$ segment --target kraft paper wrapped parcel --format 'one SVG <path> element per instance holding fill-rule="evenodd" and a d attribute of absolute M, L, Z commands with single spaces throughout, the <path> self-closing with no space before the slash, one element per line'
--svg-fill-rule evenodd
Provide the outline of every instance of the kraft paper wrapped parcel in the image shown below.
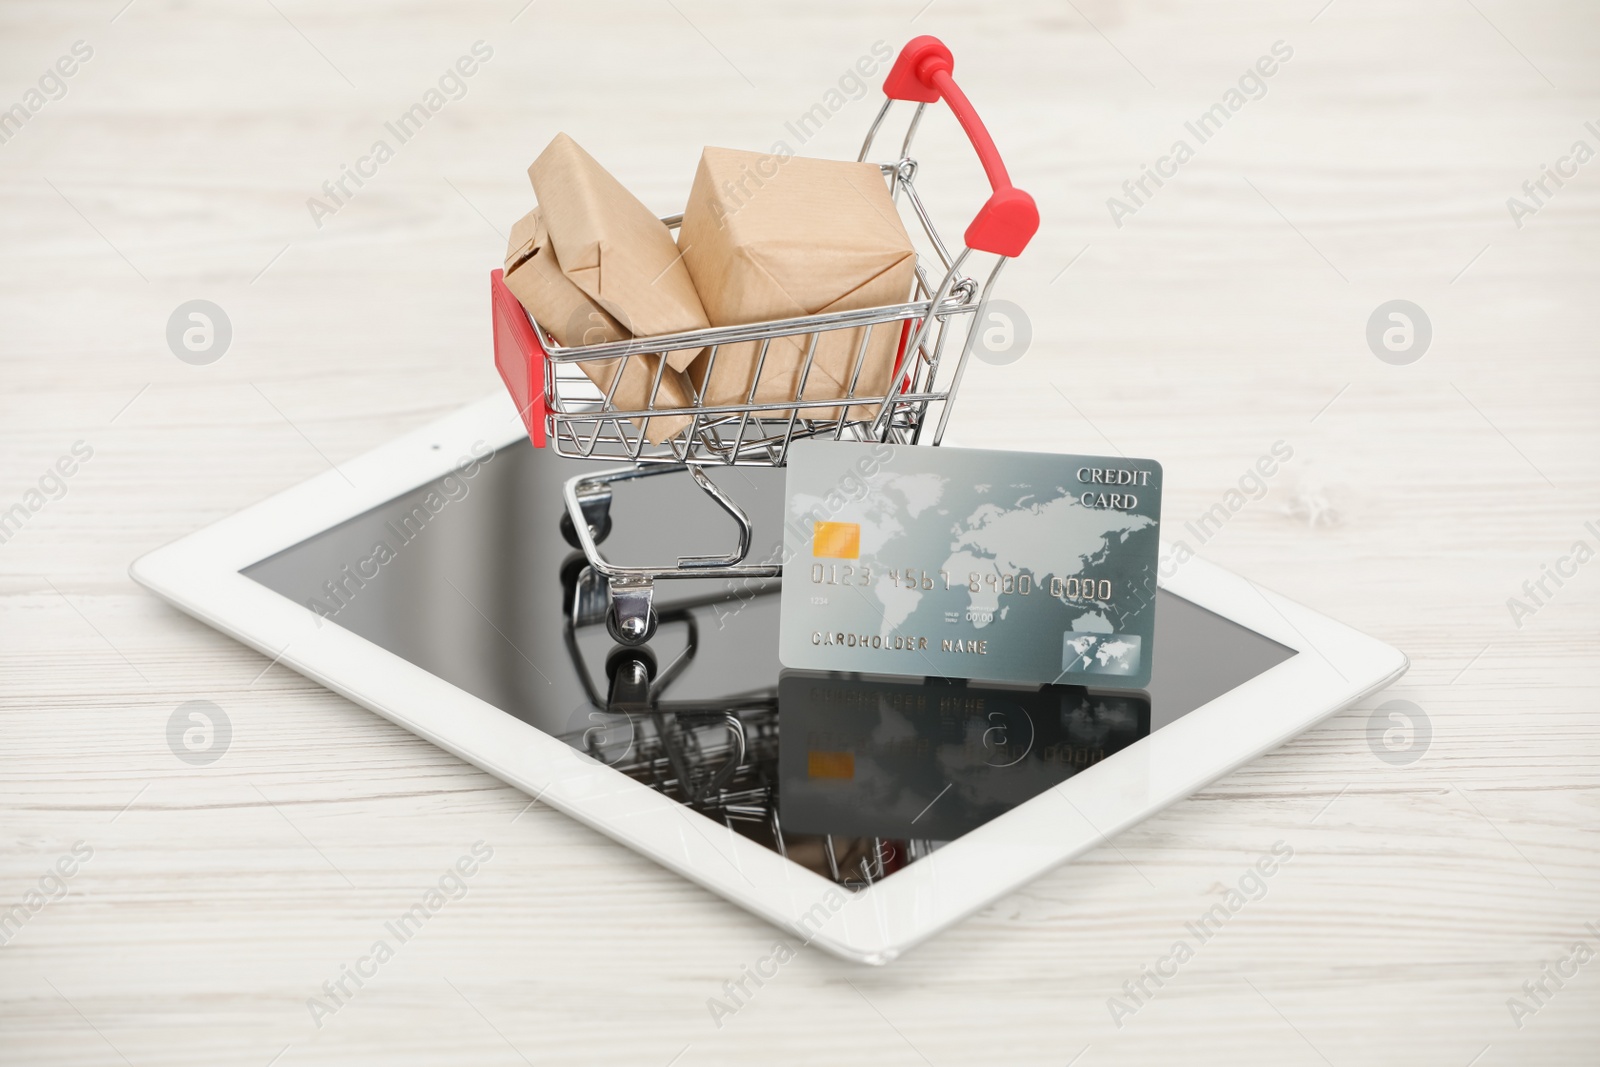
<path fill-rule="evenodd" d="M 518 223 L 512 235 L 505 268 L 505 285 L 564 347 L 706 328 L 710 325 L 668 228 L 569 136 L 560 133 L 528 169 L 539 207 Z M 646 354 L 629 357 L 612 404 L 623 410 L 648 408 L 660 355 Z M 681 372 L 700 352 L 695 349 L 668 353 L 654 407 L 666 409 L 688 406 L 691 396 Z M 687 416 L 653 416 L 646 421 L 646 438 L 657 444 L 692 424 Z M 621 360 L 577 364 L 602 389 L 610 389 Z"/>
<path fill-rule="evenodd" d="M 644 337 L 701 329 L 711 325 L 670 231 L 655 214 L 566 134 L 558 134 L 528 169 L 544 223 L 565 275 L 633 337 Z M 700 353 L 697 349 L 667 353 L 667 364 L 677 371 L 686 368 Z"/>
<path fill-rule="evenodd" d="M 780 156 L 710 147 L 703 152 L 678 237 L 678 246 L 710 323 L 721 326 L 902 303 L 908 300 L 914 279 L 915 252 L 877 164 Z M 691 383 L 703 387 L 705 404 L 744 404 L 753 392 L 757 403 L 795 399 L 810 335 L 772 340 L 755 382 L 760 341 L 720 346 L 706 382 L 709 350 L 698 357 L 688 371 Z M 888 386 L 899 345 L 900 321 L 875 325 L 858 373 L 856 365 L 864 328 L 822 332 L 805 383 L 802 399 L 827 399 L 847 395 L 854 374 L 854 396 L 882 395 Z M 839 408 L 800 408 L 802 418 L 835 419 Z M 877 406 L 852 406 L 850 418 L 871 418 Z"/>
<path fill-rule="evenodd" d="M 627 339 L 631 335 L 564 273 L 537 208 L 513 225 L 504 268 L 504 281 L 508 289 L 564 347 Z M 613 396 L 613 403 L 622 410 L 637 410 L 649 407 L 650 395 L 661 357 L 652 353 L 630 356 Z M 669 367 L 662 369 L 655 405 L 661 408 L 685 407 L 690 399 L 682 373 Z M 691 418 L 680 416 L 650 416 L 643 428 L 649 443 L 658 444 L 690 425 Z M 622 362 L 621 358 L 603 361 L 582 361 L 578 365 L 600 390 L 609 390 Z"/>

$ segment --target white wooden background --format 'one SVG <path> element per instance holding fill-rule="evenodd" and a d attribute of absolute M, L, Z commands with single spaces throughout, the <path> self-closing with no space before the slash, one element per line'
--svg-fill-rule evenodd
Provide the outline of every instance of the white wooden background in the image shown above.
<path fill-rule="evenodd" d="M 1518 228 L 1505 202 L 1580 139 L 1600 149 L 1600 11 L 1583 0 L 1297 0 L 1289 2 L 830 0 L 778 5 L 689 0 L 316 4 L 303 0 L 7 0 L 0 8 L 0 108 L 12 105 L 79 39 L 94 55 L 0 152 L 0 510 L 15 504 L 80 439 L 94 454 L 0 551 L 0 909 L 18 905 L 77 840 L 94 855 L 0 950 L 0 1061 L 9 1064 L 916 1063 L 1589 1064 L 1600 1058 L 1600 962 L 1589 962 L 1518 1026 L 1506 1002 L 1580 941 L 1600 948 L 1600 750 L 1595 679 L 1600 563 L 1588 563 L 1517 627 L 1505 603 L 1600 522 L 1595 344 L 1600 162 L 1589 162 Z M 1166 464 L 1168 529 L 1206 509 L 1278 439 L 1295 450 L 1265 498 L 1244 506 L 1202 554 L 1401 647 L 1414 664 L 1401 684 L 987 910 L 883 971 L 804 952 L 719 1029 L 706 1002 L 771 946 L 773 929 L 591 832 L 161 604 L 127 579 L 130 559 L 494 389 L 484 277 L 531 198 L 523 168 L 555 131 L 567 130 L 661 212 L 680 206 L 702 144 L 766 148 L 880 38 L 895 47 L 919 31 L 939 34 L 1045 224 L 1003 293 L 1031 316 L 1033 347 L 1021 361 L 972 372 L 954 436 L 961 442 L 1149 455 Z M 449 906 L 319 1029 L 305 1004 L 478 839 L 495 849 L 463 900 Z M 478 39 L 494 50 L 467 88 L 318 229 L 305 205 Z M 1280 839 L 1295 858 L 1137 1014 L 1115 1026 L 1107 1002 Z M 1118 229 L 1105 203 L 1280 39 L 1294 56 L 1160 192 Z M 924 174 L 951 230 L 979 202 L 979 171 L 944 119 L 927 123 Z M 164 339 L 168 314 L 195 297 L 222 305 L 235 332 L 224 358 L 200 368 L 176 360 Z M 1417 302 L 1433 322 L 1432 347 L 1411 366 L 1380 363 L 1363 338 L 1368 315 L 1394 297 Z M 224 707 L 235 732 L 224 759 L 194 768 L 169 752 L 165 724 L 176 705 L 197 698 Z M 1369 742 L 1369 714 L 1394 697 L 1424 709 L 1432 742 L 1411 766 L 1381 762 Z M 851 101 L 803 151 L 851 156 L 875 104 Z"/>

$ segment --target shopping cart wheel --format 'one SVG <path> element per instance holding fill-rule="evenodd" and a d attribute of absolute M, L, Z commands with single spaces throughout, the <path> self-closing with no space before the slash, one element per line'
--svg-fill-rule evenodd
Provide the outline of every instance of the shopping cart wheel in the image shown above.
<path fill-rule="evenodd" d="M 657 673 L 657 664 L 654 656 L 648 648 L 617 648 L 608 656 L 605 667 L 609 685 L 606 710 L 616 712 L 638 711 L 648 708 L 651 685 Z"/>
<path fill-rule="evenodd" d="M 607 485 L 588 482 L 579 485 L 576 492 L 577 502 L 593 540 L 597 544 L 605 540 L 612 528 L 610 512 L 612 493 Z M 563 536 L 572 547 L 582 549 L 583 545 L 578 537 L 570 507 L 562 513 L 560 523 Z"/>
<path fill-rule="evenodd" d="M 560 572 L 560 579 L 563 614 L 574 628 L 600 624 L 605 619 L 610 603 L 607 582 L 591 568 L 585 556 L 576 552 L 565 561 Z"/>
<path fill-rule="evenodd" d="M 590 533 L 597 544 L 604 541 L 613 528 L 608 508 L 592 519 L 589 524 Z M 560 520 L 560 529 L 563 537 L 572 548 L 582 549 L 582 545 L 570 514 L 563 511 Z"/>
<path fill-rule="evenodd" d="M 654 635 L 659 620 L 653 606 L 653 583 L 650 577 L 635 575 L 619 576 L 610 578 L 610 607 L 606 616 L 607 629 L 612 638 L 623 646 L 632 647 L 644 644 Z"/>
<path fill-rule="evenodd" d="M 635 616 L 619 617 L 618 605 L 614 601 L 606 616 L 606 624 L 608 632 L 615 641 L 624 646 L 633 647 L 645 644 L 654 636 L 658 626 L 658 618 L 653 608 L 647 608 L 646 614 L 642 617 Z"/>

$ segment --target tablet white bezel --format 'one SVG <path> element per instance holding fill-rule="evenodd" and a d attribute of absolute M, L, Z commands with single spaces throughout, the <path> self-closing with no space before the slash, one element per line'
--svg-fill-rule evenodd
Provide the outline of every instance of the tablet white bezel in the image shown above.
<path fill-rule="evenodd" d="M 202 621 L 819 947 L 847 959 L 882 965 L 929 936 L 1226 774 L 1402 675 L 1408 663 L 1399 651 L 1197 558 L 1160 584 L 1170 592 L 1296 650 L 1298 654 L 1015 809 L 882 880 L 854 894 L 716 823 L 464 691 L 244 576 L 240 570 L 453 470 L 465 456 L 513 443 L 524 431 L 511 400 L 500 392 L 142 557 L 130 568 L 134 579 Z"/>

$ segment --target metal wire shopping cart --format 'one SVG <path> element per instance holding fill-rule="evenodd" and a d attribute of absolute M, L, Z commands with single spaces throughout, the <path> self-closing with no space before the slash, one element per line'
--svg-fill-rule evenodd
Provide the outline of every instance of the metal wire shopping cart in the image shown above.
<path fill-rule="evenodd" d="M 553 447 L 561 456 L 622 464 L 567 480 L 563 531 L 609 585 L 609 633 L 623 645 L 642 645 L 654 633 L 653 582 L 670 578 L 768 579 L 781 573 L 776 563 L 747 563 L 753 527 L 745 511 L 705 474 L 719 466 L 783 466 L 794 440 L 821 439 L 940 444 L 993 287 L 1007 259 L 1020 254 L 1039 227 L 1033 198 L 1013 186 L 991 137 L 952 77 L 952 53 L 934 37 L 922 36 L 904 46 L 884 82 L 885 101 L 869 129 L 858 159 L 865 162 L 895 100 L 916 102 L 897 158 L 880 164 L 895 203 L 918 222 L 933 254 L 918 256 L 912 301 L 900 304 L 564 348 L 524 310 L 495 270 L 491 277 L 496 363 L 536 447 Z M 687 556 L 662 566 L 623 565 L 607 560 L 597 547 L 609 531 L 613 487 L 628 480 L 684 472 L 739 525 L 738 544 L 727 554 Z M 927 103 L 947 102 L 979 156 L 992 190 L 952 256 L 915 188 L 918 164 L 909 151 Z M 658 361 L 647 407 L 623 409 L 613 400 L 629 359 L 662 352 L 707 348 L 713 366 L 720 348 L 759 341 L 751 390 L 742 403 L 707 404 L 696 387 L 689 407 L 656 406 L 663 362 Z M 806 397 L 806 382 L 822 333 L 859 330 L 855 368 L 845 393 Z M 805 351 L 793 398 L 757 403 L 755 383 L 773 340 L 796 337 Z M 873 330 L 899 332 L 895 370 L 881 393 L 856 389 Z M 689 418 L 689 425 L 659 444 L 649 444 L 643 423 L 668 415 Z M 993 254 L 995 261 L 982 286 L 963 270 L 973 251 Z M 613 384 L 601 390 L 581 371 L 583 362 L 624 360 L 599 378 Z M 671 229 L 680 226 L 680 215 L 661 219 Z M 960 351 L 950 359 L 953 337 Z"/>

